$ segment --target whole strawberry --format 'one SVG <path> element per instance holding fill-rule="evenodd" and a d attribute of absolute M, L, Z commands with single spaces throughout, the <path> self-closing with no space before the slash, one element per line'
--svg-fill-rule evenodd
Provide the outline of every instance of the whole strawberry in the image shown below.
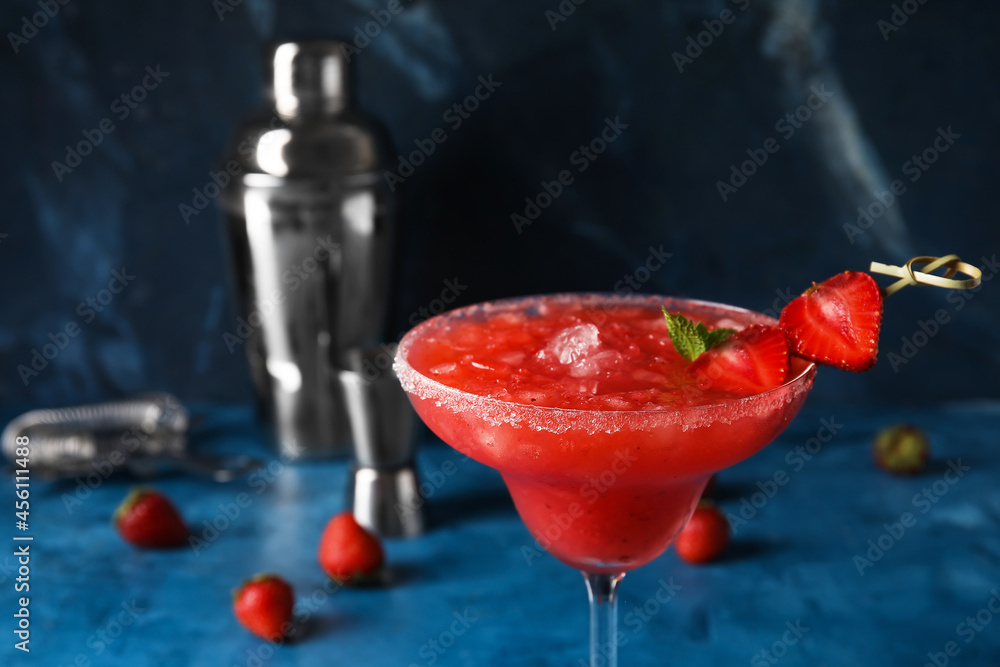
<path fill-rule="evenodd" d="M 326 526 L 322 535 L 318 550 L 318 561 L 325 573 L 336 582 L 343 585 L 361 585 L 375 583 L 380 579 L 384 562 L 384 552 L 381 544 L 377 537 L 358 524 L 351 512 L 343 512 L 333 517 Z"/>
<path fill-rule="evenodd" d="M 260 638 L 275 643 L 288 635 L 292 627 L 292 619 L 294 604 L 294 594 L 291 585 L 275 574 L 259 574 L 244 582 L 234 593 L 234 612 L 237 619 L 245 628 Z"/>
<path fill-rule="evenodd" d="M 930 455 L 930 444 L 927 435 L 919 428 L 905 423 L 881 429 L 877 434 L 873 444 L 873 456 L 878 466 L 891 473 L 903 476 L 916 475 L 924 470 Z"/>
<path fill-rule="evenodd" d="M 167 497 L 152 489 L 139 487 L 132 490 L 114 512 L 113 523 L 120 534 L 126 541 L 138 546 L 148 548 L 171 548 L 187 544 L 189 532 L 176 508 Z"/>
<path fill-rule="evenodd" d="M 674 546 L 679 556 L 684 560 L 693 564 L 703 564 L 715 559 L 728 545 L 730 538 L 730 529 L 729 522 L 719 508 L 709 501 L 701 501 L 688 523 L 675 540 Z"/>

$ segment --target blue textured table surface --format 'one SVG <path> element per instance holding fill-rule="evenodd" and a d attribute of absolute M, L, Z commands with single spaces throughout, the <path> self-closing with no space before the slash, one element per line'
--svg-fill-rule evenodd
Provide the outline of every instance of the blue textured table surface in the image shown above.
<path fill-rule="evenodd" d="M 421 473 L 433 489 L 426 505 L 432 528 L 420 539 L 387 543 L 393 582 L 377 589 L 335 591 L 325 583 L 314 556 L 324 521 L 344 507 L 345 462 L 285 466 L 270 456 L 270 468 L 226 486 L 174 475 L 154 482 L 175 500 L 196 534 L 207 540 L 203 548 L 156 552 L 136 550 L 118 539 L 108 519 L 133 480 L 112 478 L 88 493 L 74 483 L 31 483 L 30 656 L 14 649 L 16 561 L 10 546 L 0 558 L 4 632 L 0 663 L 47 665 L 477 665 L 581 665 L 587 651 L 586 593 L 580 575 L 546 555 L 528 561 L 521 546 L 534 544 L 517 516 L 498 474 L 429 439 L 420 452 Z M 720 503 L 736 520 L 735 542 L 722 562 L 694 568 L 670 552 L 625 578 L 620 597 L 621 662 L 628 665 L 971 665 L 1000 665 L 1000 454 L 1000 404 L 990 403 L 896 412 L 824 411 L 808 407 L 776 442 L 756 456 L 720 475 Z M 298 641 L 275 648 L 239 628 L 231 613 L 231 588 L 258 571 L 277 571 L 293 583 L 305 623 Z M 934 462 L 922 476 L 897 479 L 875 470 L 868 451 L 874 429 L 903 419 L 927 428 L 933 440 Z M 194 447 L 266 454 L 246 409 L 213 409 L 195 436 Z M 6 482 L 1 496 L 9 511 L 8 544 L 15 533 L 13 483 Z M 825 421 L 837 431 L 828 443 L 811 442 Z M 785 485 L 769 485 L 779 470 L 788 474 Z"/>

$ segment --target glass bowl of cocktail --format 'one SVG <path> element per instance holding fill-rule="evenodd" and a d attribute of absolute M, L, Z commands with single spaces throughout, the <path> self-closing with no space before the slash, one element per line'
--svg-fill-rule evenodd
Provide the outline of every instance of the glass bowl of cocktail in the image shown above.
<path fill-rule="evenodd" d="M 776 325 L 776 320 L 744 309 L 696 300 L 599 294 L 563 294 L 503 300 L 469 306 L 434 317 L 406 333 L 399 346 L 394 367 L 419 416 L 447 445 L 500 472 L 529 531 L 554 557 L 584 573 L 591 600 L 591 664 L 615 665 L 616 587 L 626 573 L 655 559 L 667 549 L 690 517 L 710 476 L 751 456 L 776 438 L 794 418 L 813 384 L 815 364 L 791 357 L 783 383 L 755 394 L 719 388 L 687 369 L 690 363 L 674 350 L 661 309 L 680 313 L 710 329 Z"/>
<path fill-rule="evenodd" d="M 616 589 L 625 574 L 664 553 L 692 515 L 710 475 L 750 457 L 780 435 L 797 413 L 813 385 L 817 363 L 860 372 L 875 364 L 885 296 L 909 285 L 925 284 L 950 289 L 976 289 L 982 272 L 954 256 L 913 258 L 902 267 L 872 262 L 869 271 L 899 278 L 882 290 L 867 272 L 846 271 L 808 289 L 782 309 L 779 321 L 741 308 L 696 300 L 637 295 L 571 294 L 525 297 L 477 304 L 439 315 L 415 327 L 401 340 L 393 367 L 419 416 L 446 444 L 499 471 L 529 532 L 556 558 L 584 573 L 590 598 L 591 667 L 616 667 Z"/>

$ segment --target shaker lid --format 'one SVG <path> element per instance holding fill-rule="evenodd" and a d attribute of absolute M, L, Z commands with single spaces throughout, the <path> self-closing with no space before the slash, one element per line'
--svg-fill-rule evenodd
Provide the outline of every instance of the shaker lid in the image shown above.
<path fill-rule="evenodd" d="M 350 81 L 347 58 L 344 51 L 342 42 L 334 40 L 307 40 L 271 43 L 265 54 L 265 65 L 270 71 L 268 93 L 280 115 L 287 118 L 335 114 L 350 105 Z"/>

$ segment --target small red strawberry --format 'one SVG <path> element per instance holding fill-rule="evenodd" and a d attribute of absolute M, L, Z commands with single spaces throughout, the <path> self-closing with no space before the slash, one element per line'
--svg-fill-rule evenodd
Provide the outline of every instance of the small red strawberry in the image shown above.
<path fill-rule="evenodd" d="M 722 512 L 714 503 L 702 500 L 699 504 L 688 523 L 675 540 L 674 546 L 679 556 L 684 560 L 693 564 L 703 564 L 715 559 L 728 545 L 730 538 L 730 524 Z"/>
<path fill-rule="evenodd" d="M 723 342 L 701 354 L 689 367 L 690 371 L 705 379 L 715 388 L 747 394 L 766 391 L 784 383 L 788 372 L 788 349 L 784 334 L 778 328 L 761 325 L 752 325 L 732 335 Z"/>
<path fill-rule="evenodd" d="M 873 456 L 878 466 L 891 473 L 902 476 L 917 475 L 925 469 L 930 453 L 930 444 L 927 435 L 919 428 L 905 423 L 881 429 L 877 434 L 873 444 Z"/>
<path fill-rule="evenodd" d="M 234 612 L 237 619 L 243 626 L 258 637 L 271 642 L 276 642 L 288 635 L 292 627 L 292 618 L 294 603 L 294 593 L 289 584 L 277 575 L 271 574 L 259 574 L 244 582 L 234 593 Z"/>
<path fill-rule="evenodd" d="M 858 372 L 868 370 L 876 361 L 883 308 L 883 299 L 876 281 L 868 273 L 846 271 L 818 284 L 814 284 L 801 295 L 785 306 L 780 316 L 780 326 L 787 338 L 790 351 L 807 359 L 846 370 Z"/>
<path fill-rule="evenodd" d="M 384 560 L 384 551 L 378 538 L 358 524 L 351 512 L 344 512 L 333 517 L 326 526 L 321 538 L 318 551 L 318 560 L 325 573 L 336 582 L 343 585 L 363 585 L 377 582 L 380 578 Z"/>
<path fill-rule="evenodd" d="M 168 498 L 159 492 L 152 489 L 139 487 L 132 490 L 114 512 L 113 523 L 118 531 L 125 540 L 137 546 L 149 548 L 168 548 L 181 546 L 188 542 L 189 532 L 176 508 Z"/>

